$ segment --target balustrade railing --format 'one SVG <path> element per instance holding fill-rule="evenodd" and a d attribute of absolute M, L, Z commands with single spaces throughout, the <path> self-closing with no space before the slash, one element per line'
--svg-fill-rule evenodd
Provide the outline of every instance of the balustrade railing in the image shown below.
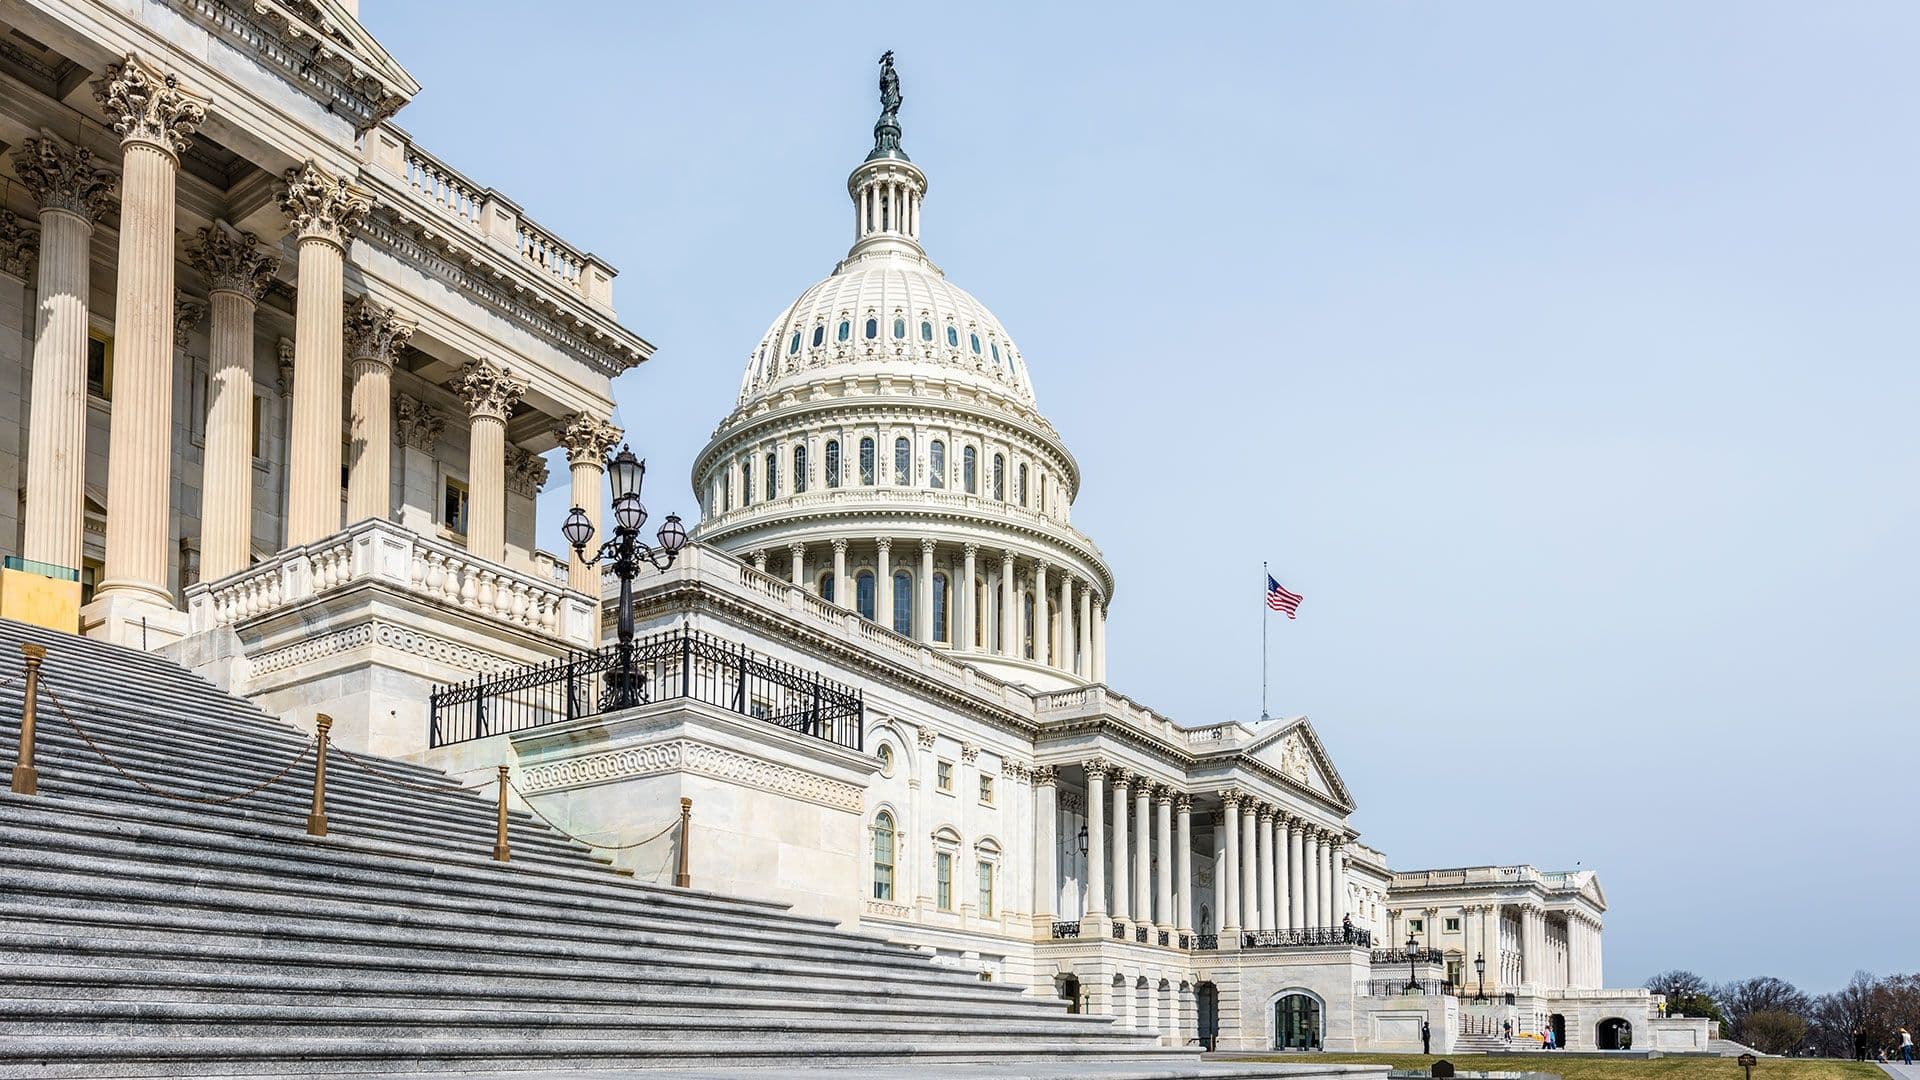
<path fill-rule="evenodd" d="M 1212 951 L 1218 949 L 1218 935 L 1210 933 L 1194 934 L 1193 943 L 1193 949 L 1200 951 Z"/>
<path fill-rule="evenodd" d="M 1420 996 L 1458 996 L 1460 991 L 1458 985 L 1439 980 L 1376 979 L 1366 983 L 1366 997 Z"/>
<path fill-rule="evenodd" d="M 1364 947 L 1371 946 L 1371 931 L 1356 927 L 1334 926 L 1266 931 L 1247 931 L 1242 934 L 1242 948 L 1309 948 L 1346 945 Z"/>
<path fill-rule="evenodd" d="M 863 747 L 863 697 L 858 691 L 702 632 L 682 629 L 647 636 L 633 642 L 632 664 L 640 679 L 641 704 L 685 698 L 738 712 L 803 734 L 857 750 Z M 439 746 L 596 715 L 607 710 L 623 665 L 618 643 L 531 667 L 436 688 L 430 699 L 430 746 Z"/>
<path fill-rule="evenodd" d="M 1115 940 L 1126 940 L 1126 928 L 1123 923 L 1116 921 L 1112 925 L 1112 935 Z"/>
<path fill-rule="evenodd" d="M 1078 939 L 1081 935 L 1081 923 L 1077 920 L 1069 921 L 1053 921 L 1051 925 L 1051 938 L 1056 939 Z"/>

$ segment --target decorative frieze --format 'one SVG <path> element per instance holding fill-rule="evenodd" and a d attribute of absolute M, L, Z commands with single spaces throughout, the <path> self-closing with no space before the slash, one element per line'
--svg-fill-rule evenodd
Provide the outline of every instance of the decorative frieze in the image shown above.
<path fill-rule="evenodd" d="M 178 156 L 191 146 L 191 136 L 206 119 L 206 106 L 181 89 L 177 75 L 153 71 L 129 53 L 122 63 L 109 67 L 104 76 L 93 84 L 94 98 L 106 113 L 113 130 L 122 137 L 123 143 L 146 143 Z"/>
<path fill-rule="evenodd" d="M 864 806 L 864 789 L 762 758 L 684 738 L 619 750 L 579 756 L 555 763 L 531 766 L 524 770 L 522 789 L 531 794 L 673 772 L 684 771 L 858 813 Z"/>
<path fill-rule="evenodd" d="M 199 229 L 186 248 L 189 264 L 207 277 L 209 291 L 232 291 L 257 301 L 264 295 L 278 266 L 279 258 L 272 250 L 261 245 L 256 235 L 217 222 L 216 227 Z"/>
<path fill-rule="evenodd" d="M 115 173 L 97 161 L 89 149 L 67 145 L 51 135 L 24 139 L 13 156 L 16 175 L 40 208 L 63 210 L 95 220 L 111 206 L 117 182 Z"/>
<path fill-rule="evenodd" d="M 330 174 L 310 160 L 285 172 L 278 197 L 280 208 L 288 217 L 290 229 L 302 239 L 314 238 L 323 239 L 345 248 L 371 209 L 369 201 L 349 186 L 345 179 Z"/>

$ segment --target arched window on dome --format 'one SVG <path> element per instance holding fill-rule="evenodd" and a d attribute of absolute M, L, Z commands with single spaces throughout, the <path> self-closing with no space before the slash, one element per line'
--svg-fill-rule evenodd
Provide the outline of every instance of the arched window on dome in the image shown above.
<path fill-rule="evenodd" d="M 928 482 L 930 487 L 937 489 L 944 488 L 946 463 L 945 448 L 944 441 L 934 439 L 929 445 L 929 459 Z"/>
<path fill-rule="evenodd" d="M 743 507 L 751 505 L 754 491 L 753 482 L 753 463 L 750 457 L 743 459 L 740 464 L 741 486 L 741 503 Z"/>
<path fill-rule="evenodd" d="M 822 324 L 814 326 L 811 342 L 811 347 L 818 348 L 824 344 L 825 334 L 825 326 Z"/>
<path fill-rule="evenodd" d="M 1006 497 L 1005 476 L 1005 463 L 1003 455 L 996 453 L 992 461 L 992 497 L 996 500 L 1005 501 Z"/>
<path fill-rule="evenodd" d="M 869 620 L 874 619 L 875 603 L 875 576 L 872 571 L 863 569 L 855 575 L 856 593 L 856 610 L 860 616 Z"/>
<path fill-rule="evenodd" d="M 873 896 L 876 900 L 891 901 L 894 896 L 894 878 L 897 833 L 893 816 L 888 810 L 882 810 L 876 815 L 873 833 L 874 839 Z"/>
<path fill-rule="evenodd" d="M 892 630 L 902 635 L 911 636 L 913 631 L 913 584 L 911 572 L 903 568 L 894 572 L 892 584 L 893 592 Z"/>
<path fill-rule="evenodd" d="M 731 476 L 724 471 L 720 477 L 719 490 L 719 504 L 722 512 L 732 510 L 732 495 Z"/>
<path fill-rule="evenodd" d="M 1023 637 L 1023 656 L 1030 660 L 1035 658 L 1035 600 L 1032 591 L 1026 591 L 1022 597 L 1021 622 Z"/>
<path fill-rule="evenodd" d="M 978 493 L 977 480 L 977 453 L 974 447 L 968 446 L 963 448 L 963 486 L 966 493 L 971 495 Z"/>
<path fill-rule="evenodd" d="M 829 439 L 826 445 L 825 454 L 825 481 L 828 488 L 838 488 L 841 483 L 841 452 L 840 445 L 837 439 Z"/>
<path fill-rule="evenodd" d="M 893 337 L 896 339 L 905 339 L 907 335 L 907 324 L 904 318 L 896 317 L 893 323 Z"/>
<path fill-rule="evenodd" d="M 1004 366 L 1001 359 L 1000 349 L 996 341 L 990 344 L 992 358 L 997 365 Z"/>
<path fill-rule="evenodd" d="M 779 461 L 777 452 L 769 451 L 765 457 L 765 498 L 771 500 L 778 497 L 778 479 Z"/>
<path fill-rule="evenodd" d="M 1024 462 L 1017 466 L 1017 482 L 1016 486 L 1017 500 L 1020 506 L 1024 507 L 1028 506 L 1028 467 Z"/>
<path fill-rule="evenodd" d="M 879 332 L 877 319 L 870 317 L 865 321 L 864 332 L 865 339 L 872 340 L 877 338 Z"/>
<path fill-rule="evenodd" d="M 932 633 L 934 642 L 945 643 L 950 642 L 949 625 L 949 613 L 951 606 L 951 599 L 949 595 L 950 580 L 946 574 L 937 572 L 933 577 L 932 598 Z"/>
<path fill-rule="evenodd" d="M 792 487 L 795 494 L 803 493 L 807 490 L 808 482 L 808 472 L 807 449 L 805 445 L 796 445 L 793 450 L 792 479 Z"/>
<path fill-rule="evenodd" d="M 934 334 L 932 321 L 923 320 L 920 325 L 921 341 L 929 343 L 933 341 Z"/>
<path fill-rule="evenodd" d="M 905 437 L 897 437 L 894 444 L 894 458 L 893 462 L 894 482 L 898 485 L 910 485 L 912 478 L 912 457 L 910 441 Z"/>
<path fill-rule="evenodd" d="M 822 572 L 819 576 L 817 588 L 818 595 L 824 600 L 830 603 L 834 601 L 834 586 L 835 580 L 833 572 L 829 569 Z"/>
<path fill-rule="evenodd" d="M 797 331 L 791 336 L 789 350 L 790 355 L 798 353 L 801 343 L 801 334 Z"/>
<path fill-rule="evenodd" d="M 876 483 L 875 476 L 875 447 L 874 440 L 870 437 L 862 437 L 859 446 L 859 461 L 860 483 L 866 486 L 872 486 Z"/>
<path fill-rule="evenodd" d="M 971 351 L 977 355 L 981 354 L 982 350 L 980 339 L 977 333 L 970 335 Z"/>
<path fill-rule="evenodd" d="M 844 342 L 849 341 L 851 330 L 850 322 L 845 319 L 839 322 L 836 332 L 836 337 L 837 341 Z"/>
<path fill-rule="evenodd" d="M 949 324 L 946 330 L 947 343 L 950 348 L 958 348 L 960 343 L 957 328 Z"/>

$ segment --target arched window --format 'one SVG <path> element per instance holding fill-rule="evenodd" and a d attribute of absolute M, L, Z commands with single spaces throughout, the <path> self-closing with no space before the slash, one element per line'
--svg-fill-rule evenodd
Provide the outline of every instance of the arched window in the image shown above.
<path fill-rule="evenodd" d="M 1004 501 L 1006 497 L 1005 482 L 1004 456 L 997 453 L 993 456 L 992 473 L 992 497 L 997 500 Z"/>
<path fill-rule="evenodd" d="M 944 442 L 939 440 L 933 440 L 929 448 L 929 462 L 928 481 L 930 488 L 944 488 L 946 463 Z"/>
<path fill-rule="evenodd" d="M 971 351 L 977 355 L 982 352 L 980 339 L 977 333 L 975 334 L 970 334 Z"/>
<path fill-rule="evenodd" d="M 929 321 L 923 320 L 920 325 L 921 338 L 923 342 L 931 342 L 933 339 L 933 324 Z"/>
<path fill-rule="evenodd" d="M 949 578 L 945 573 L 936 573 L 933 578 L 932 599 L 932 633 L 934 642 L 949 643 L 949 620 L 950 598 L 948 594 Z"/>
<path fill-rule="evenodd" d="M 954 326 L 950 325 L 946 329 L 947 342 L 950 347 L 955 348 L 959 347 L 959 338 L 957 330 Z"/>
<path fill-rule="evenodd" d="M 1017 467 L 1017 497 L 1019 504 L 1023 507 L 1028 506 L 1028 467 L 1024 462 Z"/>
<path fill-rule="evenodd" d="M 913 630 L 913 582 L 909 571 L 902 569 L 895 571 L 892 584 L 893 590 L 893 606 L 892 619 L 894 632 L 911 637 Z"/>
<path fill-rule="evenodd" d="M 723 511 L 732 509 L 731 493 L 732 493 L 730 476 L 723 473 L 720 479 L 720 503 Z"/>
<path fill-rule="evenodd" d="M 799 351 L 801 342 L 801 334 L 797 331 L 791 336 L 789 351 L 790 355 L 795 354 Z"/>
<path fill-rule="evenodd" d="M 835 576 L 830 570 L 824 572 L 820 575 L 818 587 L 818 595 L 824 600 L 830 603 L 835 600 Z"/>
<path fill-rule="evenodd" d="M 975 577 L 972 595 L 976 602 L 970 604 L 975 623 L 973 639 L 978 647 L 987 648 L 995 647 L 990 638 L 994 624 L 990 610 L 992 599 L 987 589 L 984 578 Z"/>
<path fill-rule="evenodd" d="M 994 361 L 997 365 L 1002 363 L 999 345 L 995 342 L 990 344 L 991 354 Z"/>
<path fill-rule="evenodd" d="M 1033 594 L 1029 591 L 1022 594 L 1023 656 L 1028 659 L 1035 659 L 1035 600 Z"/>
<path fill-rule="evenodd" d="M 870 317 L 865 321 L 864 330 L 864 335 L 866 339 L 871 340 L 876 339 L 878 335 L 878 321 L 874 318 Z"/>
<path fill-rule="evenodd" d="M 825 468 L 826 472 L 825 482 L 829 488 L 836 488 L 840 486 L 841 480 L 841 454 L 839 442 L 835 439 L 827 441 L 826 448 Z"/>
<path fill-rule="evenodd" d="M 874 619 L 875 603 L 875 576 L 870 570 L 861 570 L 856 575 L 856 609 L 861 616 L 870 620 Z"/>
<path fill-rule="evenodd" d="M 1318 997 L 1303 990 L 1294 990 L 1284 994 L 1274 1002 L 1274 1029 L 1275 1049 L 1316 1050 L 1322 1048 L 1323 1022 L 1322 1002 Z"/>
<path fill-rule="evenodd" d="M 893 469 L 895 483 L 901 485 L 910 484 L 912 477 L 912 458 L 910 441 L 905 437 L 899 437 L 895 439 Z"/>
<path fill-rule="evenodd" d="M 793 452 L 793 476 L 792 485 L 794 493 L 804 493 L 808 486 L 808 470 L 807 449 L 805 445 L 795 445 Z"/>
<path fill-rule="evenodd" d="M 874 835 L 873 895 L 876 900 L 892 901 L 894 893 L 894 870 L 896 855 L 896 830 L 893 817 L 889 811 L 883 810 L 875 818 Z"/>
<path fill-rule="evenodd" d="M 904 339 L 907 335 L 907 324 L 904 318 L 896 317 L 893 323 L 893 337 L 896 339 Z"/>
<path fill-rule="evenodd" d="M 745 458 L 740 463 L 742 507 L 751 505 L 754 491 L 753 480 L 753 463 L 751 458 Z"/>
<path fill-rule="evenodd" d="M 859 460 L 860 484 L 870 486 L 875 484 L 875 449 L 874 440 L 870 437 L 862 437 L 859 446 Z"/>
<path fill-rule="evenodd" d="M 848 341 L 850 337 L 850 322 L 846 320 L 842 320 L 838 324 L 836 332 L 836 340 L 842 342 Z"/>
<path fill-rule="evenodd" d="M 816 325 L 813 331 L 811 342 L 812 347 L 817 348 L 823 346 L 825 335 L 825 329 L 824 325 Z"/>
<path fill-rule="evenodd" d="M 766 454 L 765 463 L 765 496 L 769 501 L 778 497 L 778 456 L 776 452 L 770 451 Z"/>
<path fill-rule="evenodd" d="M 977 453 L 974 447 L 968 446 L 963 449 L 963 482 L 964 490 L 969 494 L 977 494 Z"/>

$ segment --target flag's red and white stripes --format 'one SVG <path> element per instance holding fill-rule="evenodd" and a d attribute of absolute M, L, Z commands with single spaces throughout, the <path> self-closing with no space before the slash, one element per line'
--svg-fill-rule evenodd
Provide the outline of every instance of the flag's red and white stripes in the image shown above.
<path fill-rule="evenodd" d="M 1284 612 L 1289 619 L 1294 619 L 1303 597 L 1284 588 L 1270 575 L 1268 575 L 1267 602 L 1270 609 Z"/>

